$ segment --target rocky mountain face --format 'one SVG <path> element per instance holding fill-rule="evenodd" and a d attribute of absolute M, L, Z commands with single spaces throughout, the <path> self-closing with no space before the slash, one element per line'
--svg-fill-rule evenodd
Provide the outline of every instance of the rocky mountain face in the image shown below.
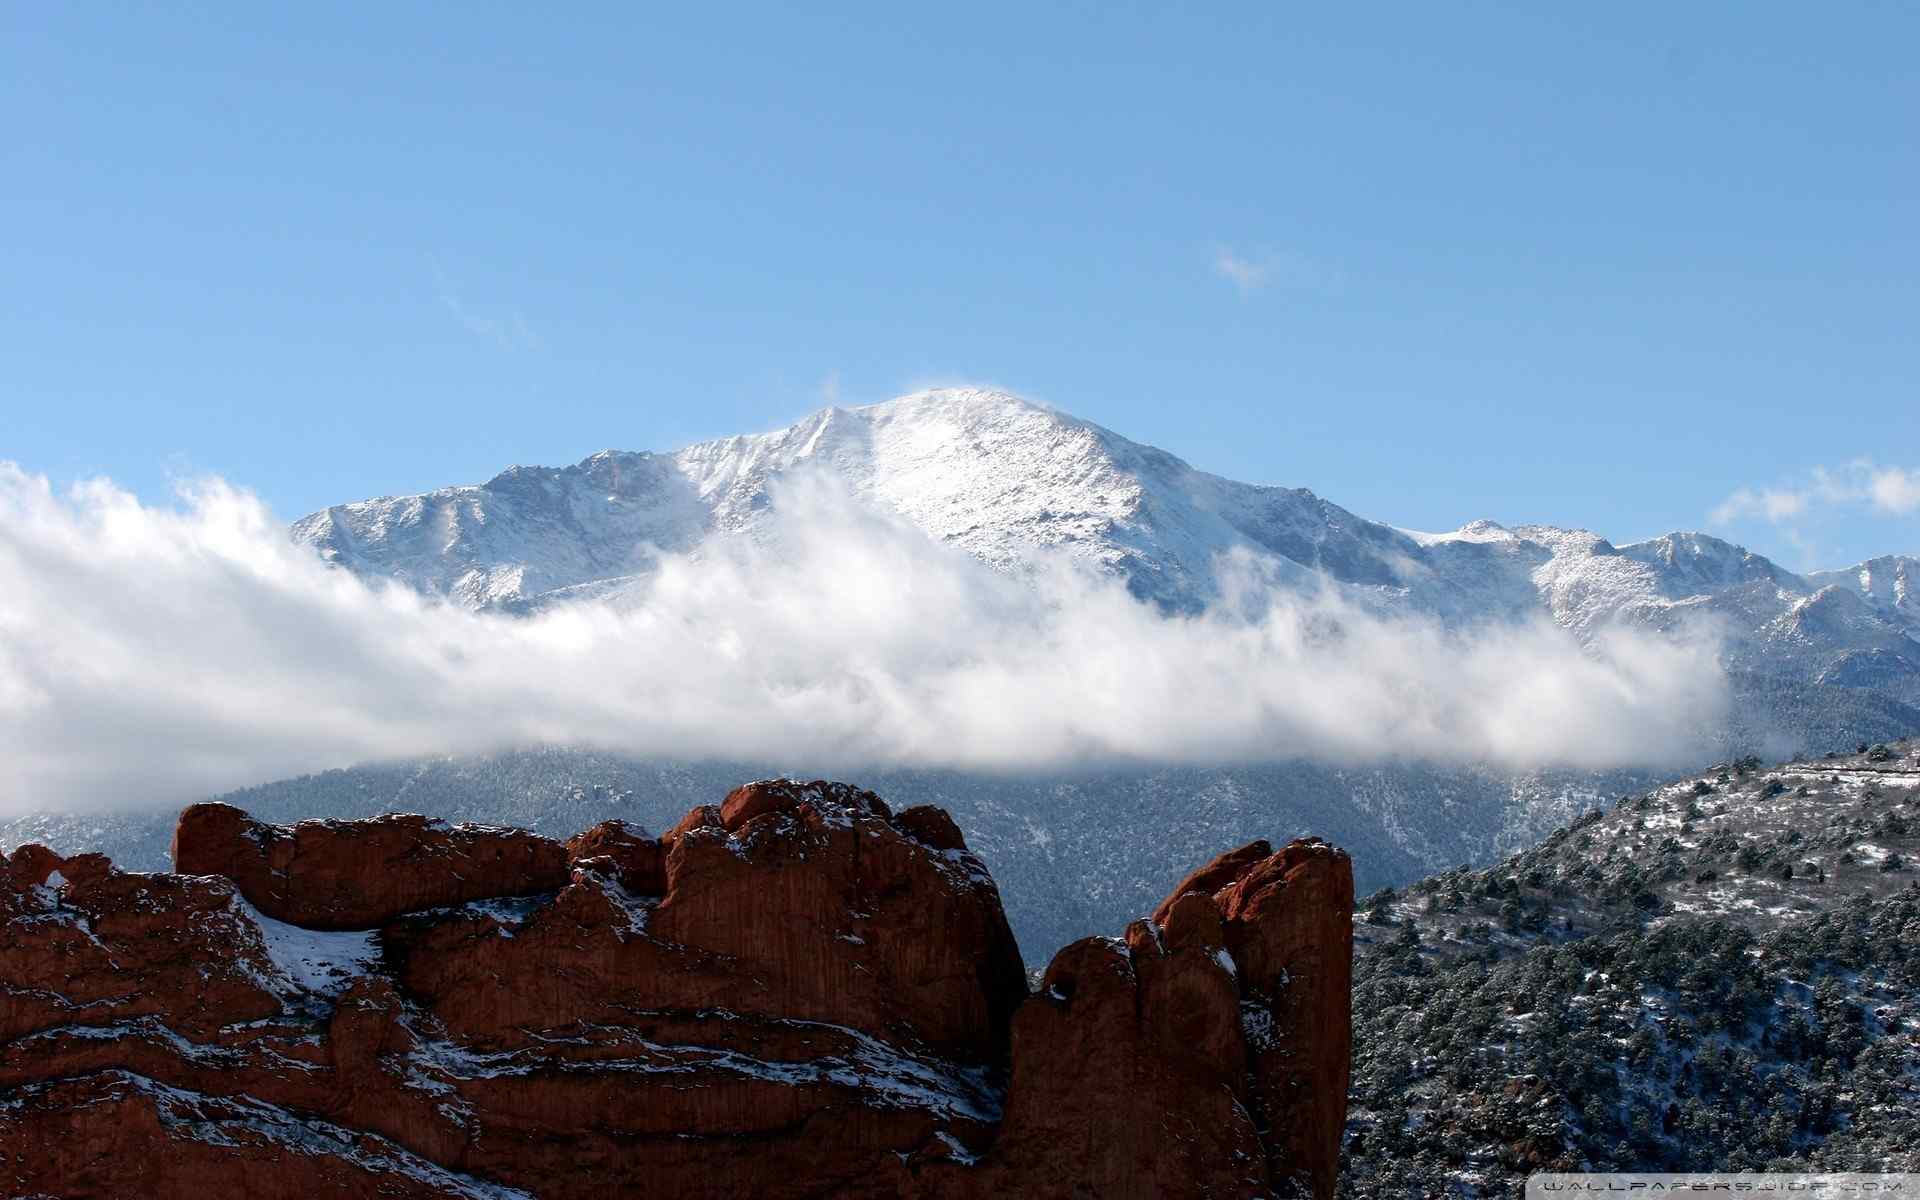
<path fill-rule="evenodd" d="M 1845 570 L 1810 574 L 1806 578 L 1819 587 L 1837 586 L 1855 593 L 1870 602 L 1875 611 L 1890 615 L 1903 625 L 1910 635 L 1920 635 L 1920 559 L 1906 556 L 1882 556 Z"/>
<path fill-rule="evenodd" d="M 1633 795 L 1557 830 L 1539 845 L 1484 870 L 1454 870 L 1365 898 L 1356 917 L 1355 1064 L 1342 1194 L 1357 1197 L 1519 1194 L 1530 1171 L 1920 1171 L 1920 846 L 1920 738 L 1767 767 L 1749 758 Z"/>
<path fill-rule="evenodd" d="M 223 804 L 196 805 L 180 815 L 171 874 L 124 873 L 102 858 L 22 846 L 0 868 L 0 1177 L 15 1195 L 590 1197 L 634 1193 L 744 1197 L 1249 1196 L 1333 1194 L 1349 1064 L 1352 882 L 1347 856 L 1319 842 L 1243 846 L 1198 869 L 1121 938 L 1086 938 L 1059 951 L 1032 989 L 993 882 L 943 810 L 891 807 L 848 785 L 772 780 L 692 810 L 660 838 L 611 822 L 561 843 L 528 832 L 399 816 L 276 827 Z"/>

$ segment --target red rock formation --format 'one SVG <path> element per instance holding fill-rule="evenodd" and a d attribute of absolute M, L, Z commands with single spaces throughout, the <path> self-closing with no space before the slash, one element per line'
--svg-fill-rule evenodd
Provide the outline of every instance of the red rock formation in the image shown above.
<path fill-rule="evenodd" d="M 922 807 L 895 814 L 873 794 L 839 784 L 766 781 L 697 809 L 660 840 L 611 822 L 560 844 L 517 831 L 445 826 L 413 817 L 272 827 L 217 804 L 187 809 L 175 841 L 180 875 L 120 874 L 95 855 L 63 860 L 37 846 L 15 852 L 0 880 L 0 1191 L 37 1195 L 602 1197 L 629 1194 L 778 1197 L 1263 1196 L 1299 1187 L 1330 1196 L 1345 1092 L 1351 887 L 1345 856 L 1318 843 L 1246 848 L 1199 871 L 1123 939 L 1086 939 L 1060 952 L 1032 996 L 994 885 L 945 812 Z"/>
<path fill-rule="evenodd" d="M 288 828 L 261 823 L 232 806 L 207 802 L 182 811 L 171 848 L 176 871 L 186 875 L 221 875 L 233 881 L 250 903 L 270 917 L 318 930 L 365 929 L 407 912 L 494 897 L 532 894 L 562 887 L 569 871 L 565 847 L 522 830 L 472 825 L 451 826 L 413 814 L 354 821 L 307 821 Z"/>
<path fill-rule="evenodd" d="M 1351 1066 L 1351 927 L 1353 883 L 1349 856 L 1317 840 L 1303 840 L 1250 865 L 1235 881 L 1214 894 L 1224 920 L 1227 945 L 1239 970 L 1243 997 L 1258 1014 L 1247 1026 L 1254 1106 L 1264 1116 L 1270 1171 L 1276 1184 L 1296 1171 L 1306 1179 L 1314 1196 L 1333 1195 Z"/>
<path fill-rule="evenodd" d="M 1257 863 L 1272 855 L 1270 842 L 1261 839 L 1235 850 L 1225 852 L 1206 864 L 1196 869 L 1178 884 L 1156 908 L 1150 919 L 1157 924 L 1165 925 L 1176 901 L 1190 893 L 1201 893 L 1211 896 L 1235 882 Z"/>
<path fill-rule="evenodd" d="M 71 1026 L 100 1027 L 150 1018 L 191 1039 L 208 1036 L 224 1024 L 261 1019 L 278 1013 L 282 1003 L 264 980 L 269 960 L 257 929 L 235 905 L 233 889 L 226 881 L 173 875 L 128 874 L 112 871 L 100 855 L 83 855 L 64 861 L 36 845 L 15 850 L 0 901 L 6 920 L 0 927 L 0 1037 L 10 1045 L 39 1032 Z"/>
<path fill-rule="evenodd" d="M 565 844 L 569 862 L 577 867 L 593 859 L 606 859 L 624 888 L 641 896 L 661 896 L 666 890 L 665 855 L 662 845 L 639 828 L 617 820 L 604 822 L 576 835 Z"/>

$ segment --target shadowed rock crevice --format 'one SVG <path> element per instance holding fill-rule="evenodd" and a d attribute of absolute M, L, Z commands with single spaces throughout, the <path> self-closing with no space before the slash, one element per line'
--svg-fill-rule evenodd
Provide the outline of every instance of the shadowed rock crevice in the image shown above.
<path fill-rule="evenodd" d="M 270 826 L 222 804 L 184 811 L 174 839 L 179 874 L 123 874 L 103 859 L 22 847 L 0 879 L 0 1110 L 0 1177 L 25 1193 L 273 1197 L 340 1191 L 418 1196 L 667 1194 L 763 1197 L 1330 1196 L 1346 1089 L 1352 883 L 1346 856 L 1318 842 L 1246 846 L 1193 873 L 1147 921 L 1060 950 L 1032 996 L 992 878 L 941 809 L 892 810 L 877 795 L 843 784 L 770 780 L 696 808 L 662 837 L 612 821 L 561 843 L 515 829 L 447 825 L 414 816 Z"/>

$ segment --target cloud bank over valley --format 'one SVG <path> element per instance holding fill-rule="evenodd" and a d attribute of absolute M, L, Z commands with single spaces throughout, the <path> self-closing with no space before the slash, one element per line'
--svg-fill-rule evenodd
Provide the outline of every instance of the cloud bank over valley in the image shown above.
<path fill-rule="evenodd" d="M 781 486 L 773 519 L 752 537 L 712 537 L 691 551 L 664 555 L 646 585 L 619 600 L 556 604 L 524 617 L 460 609 L 394 584 L 364 582 L 289 541 L 284 525 L 248 492 L 216 478 L 184 486 L 176 505 L 151 505 L 105 480 L 56 491 L 45 478 L 0 466 L 0 809 L 171 805 L 237 786 L 358 761 L 556 744 L 678 759 L 768 757 L 843 772 L 869 765 L 1031 770 L 1133 762 L 1207 764 L 1298 759 L 1606 768 L 1690 762 L 1728 705 L 1714 638 L 1612 629 L 1580 642 L 1545 617 L 1451 629 L 1423 616 L 1384 616 L 1338 597 L 1268 586 L 1260 561 L 1227 563 L 1233 597 L 1197 615 L 1166 616 L 1110 576 L 1043 554 L 1029 572 L 1005 574 L 815 480 Z"/>

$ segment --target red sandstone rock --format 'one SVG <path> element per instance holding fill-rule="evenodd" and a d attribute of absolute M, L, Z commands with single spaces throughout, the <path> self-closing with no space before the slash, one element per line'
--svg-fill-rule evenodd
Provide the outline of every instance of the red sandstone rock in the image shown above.
<path fill-rule="evenodd" d="M 515 1195 L 485 1188 L 372 1134 L 328 1125 L 248 1098 L 194 1093 L 121 1070 L 28 1085 L 16 1096 L 20 1103 L 0 1115 L 0 1179 L 31 1190 L 9 1194 L 70 1197 L 242 1197 L 246 1200 L 303 1200 L 318 1196 L 379 1196 L 408 1200 Z"/>
<path fill-rule="evenodd" d="M 621 821 L 605 821 L 577 835 L 565 843 L 569 861 L 576 866 L 586 860 L 604 858 L 610 859 L 621 883 L 627 890 L 645 896 L 660 896 L 666 891 L 665 849 L 660 842 L 646 835 L 645 831 Z"/>
<path fill-rule="evenodd" d="M 0 1039 L 17 1039 L 46 1029 L 154 1018 L 192 1037 L 226 1024 L 263 1018 L 279 1011 L 271 965 L 255 926 L 234 906 L 236 892 L 228 881 L 168 875 L 133 875 L 105 870 L 98 854 L 62 860 L 37 846 L 15 853 L 12 862 L 32 864 L 0 893 L 8 919 L 0 927 Z"/>
<path fill-rule="evenodd" d="M 960 850 L 965 848 L 964 839 L 957 825 L 945 810 L 931 806 L 916 806 L 895 814 L 893 824 L 904 833 L 925 845 L 937 850 Z"/>
<path fill-rule="evenodd" d="M 1024 968 L 993 884 L 978 860 L 964 851 L 928 847 L 892 826 L 872 794 L 834 784 L 780 783 L 737 789 L 731 816 L 735 831 L 705 822 L 711 807 L 694 810 L 666 854 L 663 894 L 656 902 L 591 869 L 587 860 L 558 898 L 509 932 L 489 917 L 402 922 L 388 929 L 388 942 L 410 994 L 463 1036 L 508 1041 L 521 1028 L 545 1028 L 576 1020 L 613 1024 L 634 1009 L 671 1010 L 725 1009 L 735 1014 L 845 1024 L 906 1044 L 962 1051 L 978 1062 L 1002 1059 L 1011 1012 L 1025 996 Z M 495 977 L 539 981 L 513 990 L 484 986 Z"/>
<path fill-rule="evenodd" d="M 686 833 L 705 828 L 725 829 L 720 807 L 715 805 L 700 805 L 691 810 L 683 819 L 661 836 L 660 841 L 663 848 L 671 849 Z"/>
<path fill-rule="evenodd" d="M 1214 894 L 1240 878 L 1256 864 L 1268 858 L 1272 853 L 1271 846 L 1264 838 L 1242 847 L 1222 854 L 1193 872 L 1178 884 L 1156 908 L 1150 918 L 1154 923 L 1165 925 L 1170 909 L 1178 899 L 1190 893 Z"/>
<path fill-rule="evenodd" d="M 0 1181 L 22 1194 L 264 1197 L 322 1195 L 602 1197 L 630 1193 L 743 1197 L 1262 1196 L 1296 1183 L 1329 1196 L 1345 1095 L 1351 885 L 1344 856 L 1316 842 L 1237 851 L 1188 878 L 1150 922 L 1063 949 L 1032 997 L 993 883 L 944 812 L 921 808 L 894 814 L 876 796 L 844 785 L 770 780 L 698 809 L 659 842 L 612 822 L 560 845 L 512 831 L 448 829 L 416 818 L 271 827 L 217 805 L 187 810 L 176 846 L 185 875 L 122 875 L 93 855 L 64 860 L 36 847 L 14 852 L 0 875 L 0 1095 Z M 269 906 L 316 929 L 381 926 L 377 933 L 307 932 L 258 914 Z"/>
<path fill-rule="evenodd" d="M 1240 972 L 1243 994 L 1269 1011 L 1270 1020 L 1250 1042 L 1255 1104 L 1266 1116 L 1271 1131 L 1265 1139 L 1275 1183 L 1296 1172 L 1308 1179 L 1312 1196 L 1331 1197 L 1337 1179 L 1339 1150 L 1351 1064 L 1351 925 L 1353 885 L 1349 856 L 1317 840 L 1296 841 L 1257 864 L 1215 896 L 1225 921 L 1227 945 Z"/>
<path fill-rule="evenodd" d="M 1013 1032 L 1013 1073 L 1003 1126 L 973 1194 L 1057 1197 L 1149 1198 L 1170 1196 L 1253 1197 L 1269 1195 L 1267 1161 L 1255 1122 L 1245 1106 L 1246 1060 L 1240 1029 L 1239 997 L 1232 973 L 1211 948 L 1197 945 L 1173 952 L 1159 946 L 1144 923 L 1138 923 L 1133 945 L 1106 938 L 1085 939 L 1059 952 L 1047 970 L 1039 992 L 1018 1011 Z"/>
<path fill-rule="evenodd" d="M 521 830 L 469 825 L 450 826 L 415 815 L 394 815 L 359 821 L 309 821 L 287 828 L 260 823 L 232 806 L 207 802 L 183 810 L 173 840 L 174 869 L 185 875 L 220 875 L 234 881 L 249 902 L 271 917 L 315 929 L 368 929 L 407 912 L 499 896 L 518 896 L 560 888 L 568 878 L 567 852 L 560 844 Z"/>
<path fill-rule="evenodd" d="M 6 863 L 6 880 L 13 892 L 18 893 L 28 888 L 44 884 L 51 873 L 59 869 L 62 864 L 61 857 L 42 845 L 28 844 L 17 847 Z"/>

